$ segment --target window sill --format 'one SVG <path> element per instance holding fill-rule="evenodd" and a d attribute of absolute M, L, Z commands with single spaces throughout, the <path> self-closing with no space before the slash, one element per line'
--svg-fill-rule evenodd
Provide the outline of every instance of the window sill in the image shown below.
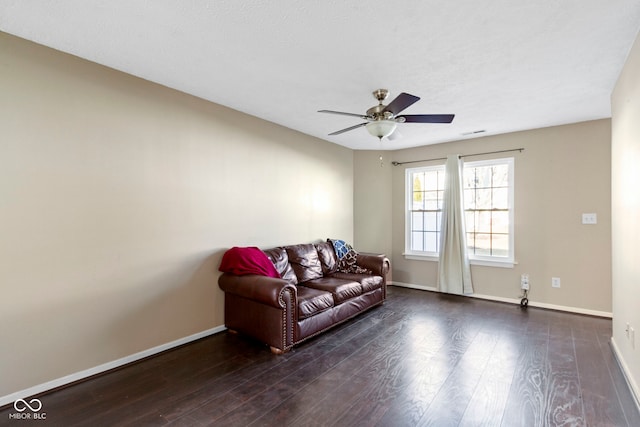
<path fill-rule="evenodd" d="M 503 268 L 514 268 L 517 263 L 516 261 L 508 260 L 501 261 L 495 260 L 480 259 L 476 259 L 470 258 L 470 264 L 473 265 L 485 266 Z M 404 258 L 408 260 L 428 261 L 433 262 L 438 262 L 439 260 L 438 256 L 424 255 L 420 255 L 408 253 L 403 253 Z"/>

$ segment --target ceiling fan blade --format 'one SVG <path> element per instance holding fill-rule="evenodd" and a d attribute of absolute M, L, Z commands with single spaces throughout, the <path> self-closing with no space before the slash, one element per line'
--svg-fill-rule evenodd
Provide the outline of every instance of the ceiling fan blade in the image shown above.
<path fill-rule="evenodd" d="M 369 118 L 365 115 L 360 114 L 343 112 L 330 110 L 318 110 L 318 112 L 334 114 L 340 115 L 351 116 L 360 118 L 364 119 L 368 119 Z"/>
<path fill-rule="evenodd" d="M 404 119 L 403 121 L 407 123 L 451 123 L 455 115 L 453 114 L 429 114 L 425 115 L 401 115 L 396 117 L 396 119 L 401 119 L 400 122 Z"/>
<path fill-rule="evenodd" d="M 390 112 L 394 115 L 396 115 L 416 102 L 421 99 L 418 97 L 404 92 L 401 93 L 392 101 L 389 104 L 383 111 L 386 112 Z"/>
<path fill-rule="evenodd" d="M 366 123 L 363 123 L 356 125 L 340 130 L 331 133 L 328 135 L 336 135 L 344 133 L 355 129 L 366 125 L 368 123 L 364 122 Z"/>

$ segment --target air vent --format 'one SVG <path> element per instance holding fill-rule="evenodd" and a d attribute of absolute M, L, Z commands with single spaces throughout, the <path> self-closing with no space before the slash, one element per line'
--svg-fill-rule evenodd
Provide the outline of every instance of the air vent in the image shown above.
<path fill-rule="evenodd" d="M 461 134 L 462 136 L 466 136 L 478 134 L 486 132 L 486 130 L 475 130 L 477 131 L 466 132 Z"/>

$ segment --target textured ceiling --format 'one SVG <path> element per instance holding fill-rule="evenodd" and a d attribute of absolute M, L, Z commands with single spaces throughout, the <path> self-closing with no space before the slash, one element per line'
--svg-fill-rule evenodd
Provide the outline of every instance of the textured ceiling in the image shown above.
<path fill-rule="evenodd" d="M 527 2 L 508 0 L 463 0 L 446 2 L 429 0 L 370 1 L 212 0 L 0 0 L 0 30 L 7 32 L 279 124 L 354 149 L 395 149 L 469 138 L 466 133 L 484 130 L 475 137 L 610 117 L 610 94 L 640 26 L 640 0 L 539 0 Z M 453 124 L 399 124 L 399 138 L 379 141 L 361 128 L 333 137 L 327 134 L 363 121 L 357 118 L 317 113 L 320 108 L 360 113 L 377 103 L 370 92 L 379 88 L 388 88 L 392 98 L 403 91 L 423 98 L 403 112 L 409 114 L 456 113 Z"/>

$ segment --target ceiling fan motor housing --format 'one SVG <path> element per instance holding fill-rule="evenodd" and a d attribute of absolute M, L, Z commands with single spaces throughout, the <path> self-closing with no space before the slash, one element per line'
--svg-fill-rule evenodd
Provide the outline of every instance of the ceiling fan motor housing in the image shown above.
<path fill-rule="evenodd" d="M 393 115 L 390 111 L 385 111 L 386 105 L 380 104 L 367 110 L 366 115 L 370 117 L 374 120 L 379 120 L 392 119 Z"/>

